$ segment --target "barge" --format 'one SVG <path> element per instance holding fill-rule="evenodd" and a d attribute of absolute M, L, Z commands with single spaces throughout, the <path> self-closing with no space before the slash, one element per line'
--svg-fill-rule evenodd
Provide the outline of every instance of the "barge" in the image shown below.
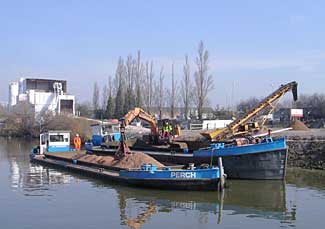
<path fill-rule="evenodd" d="M 232 145 L 226 146 L 221 143 L 216 143 L 212 144 L 207 148 L 195 150 L 191 152 L 186 151 L 182 152 L 168 151 L 142 151 L 162 163 L 177 164 L 185 165 L 191 163 L 198 165 L 204 164 L 215 165 L 218 163 L 217 158 L 222 156 L 227 178 L 234 179 L 272 180 L 283 180 L 285 177 L 287 158 L 287 147 L 285 138 L 272 139 L 271 137 L 267 137 L 260 143 L 237 146 Z M 101 147 L 93 147 L 89 150 L 94 154 L 105 155 L 113 155 L 116 151 L 113 149 L 108 149 Z M 137 152 L 137 149 L 132 151 Z"/>
<path fill-rule="evenodd" d="M 167 166 L 159 168 L 152 164 L 142 164 L 140 168 L 120 169 L 121 168 L 103 166 L 99 164 L 87 163 L 78 160 L 81 154 L 70 148 L 66 137 L 68 132 L 57 132 L 51 131 L 50 133 L 41 135 L 40 141 L 40 146 L 33 149 L 30 156 L 32 162 L 54 167 L 100 179 L 106 180 L 132 186 L 138 187 L 162 189 L 181 190 L 217 190 L 223 188 L 225 176 L 223 171 L 222 162 L 220 162 L 220 167 L 206 166 L 198 166 L 190 165 L 189 167 L 181 169 Z M 56 146 L 60 146 L 61 151 L 55 150 L 48 153 L 47 150 L 52 149 L 52 145 L 54 142 Z M 71 156 L 64 156 L 65 153 L 69 154 Z M 222 161 L 220 157 L 218 161 Z"/>

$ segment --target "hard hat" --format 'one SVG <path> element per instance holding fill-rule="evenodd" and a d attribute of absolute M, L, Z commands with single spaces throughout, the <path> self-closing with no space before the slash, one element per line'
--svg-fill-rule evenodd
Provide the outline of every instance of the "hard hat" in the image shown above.
<path fill-rule="evenodd" d="M 78 137 L 79 135 L 77 132 L 76 136 Z"/>

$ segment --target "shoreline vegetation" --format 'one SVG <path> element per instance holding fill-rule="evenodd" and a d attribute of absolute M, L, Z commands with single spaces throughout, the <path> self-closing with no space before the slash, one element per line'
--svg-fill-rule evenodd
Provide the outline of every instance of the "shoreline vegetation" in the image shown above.
<path fill-rule="evenodd" d="M 88 139 L 91 139 L 91 126 L 94 122 L 87 119 L 81 117 L 77 117 L 69 115 L 61 115 L 45 114 L 40 117 L 36 118 L 34 113 L 28 108 L 27 104 L 20 104 L 19 109 L 9 112 L 4 110 L 1 112 L 0 110 L 0 137 L 25 137 L 38 138 L 40 133 L 50 130 L 66 130 L 70 131 L 72 138 L 77 133 L 79 134 L 83 142 Z"/>

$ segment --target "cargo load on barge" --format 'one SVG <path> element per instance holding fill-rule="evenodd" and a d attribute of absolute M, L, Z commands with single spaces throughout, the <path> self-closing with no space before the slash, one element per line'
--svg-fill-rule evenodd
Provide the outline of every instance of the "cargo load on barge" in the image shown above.
<path fill-rule="evenodd" d="M 52 131 L 42 135 L 40 145 L 32 150 L 31 157 L 32 162 L 54 167 L 100 179 L 138 187 L 163 189 L 182 190 L 214 190 L 223 189 L 225 176 L 223 171 L 222 162 L 220 167 L 210 166 L 205 165 L 199 166 L 195 166 L 192 164 L 187 167 L 181 168 L 166 166 L 156 167 L 161 165 L 158 161 L 155 166 L 155 160 L 151 159 L 152 163 L 145 163 L 145 161 L 138 161 L 138 165 L 132 164 L 132 168 L 124 163 L 130 161 L 134 161 L 131 157 L 137 157 L 137 153 L 128 152 L 124 156 L 119 152 L 113 156 L 100 157 L 94 160 L 88 161 L 86 159 L 88 155 L 77 151 L 71 147 L 64 136 L 68 136 L 67 132 L 58 132 Z M 53 144 L 60 145 L 60 150 L 52 150 Z M 150 156 L 146 155 L 142 158 L 151 158 Z M 117 166 L 115 165 L 124 165 L 124 168 Z M 123 146 L 123 139 L 120 144 Z M 122 133 L 121 139 L 124 138 Z M 53 143 L 50 139 L 55 140 Z M 105 166 L 104 162 L 108 163 Z"/>

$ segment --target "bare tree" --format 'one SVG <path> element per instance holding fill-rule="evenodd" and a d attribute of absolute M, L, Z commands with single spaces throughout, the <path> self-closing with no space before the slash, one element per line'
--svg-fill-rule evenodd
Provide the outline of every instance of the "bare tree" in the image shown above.
<path fill-rule="evenodd" d="M 115 75 L 115 89 L 116 87 L 115 105 L 114 116 L 117 118 L 119 118 L 123 116 L 124 114 L 123 107 L 124 109 L 124 95 L 123 97 L 124 91 L 124 82 L 125 68 L 123 59 L 120 56 L 118 63 Z"/>
<path fill-rule="evenodd" d="M 296 107 L 304 108 L 304 112 L 306 113 L 304 119 L 309 119 L 314 120 L 325 119 L 325 94 L 323 94 L 315 93 L 311 95 L 302 94 L 296 104 L 298 106 Z"/>
<path fill-rule="evenodd" d="M 175 114 L 175 106 L 177 102 L 176 100 L 176 96 L 175 96 L 177 92 L 177 81 L 175 81 L 174 72 L 174 63 L 172 63 L 172 73 L 171 78 L 172 76 L 171 82 L 172 86 L 171 84 L 170 101 L 170 110 L 171 118 L 174 118 Z"/>
<path fill-rule="evenodd" d="M 9 129 L 11 128 L 15 130 L 19 130 L 19 131 L 18 135 L 23 136 L 36 136 L 35 132 L 39 132 L 36 130 L 39 128 L 35 128 L 36 123 L 34 106 L 27 101 L 23 101 L 21 102 L 20 102 L 13 108 L 9 114 L 7 122 Z M 45 116 L 45 113 L 42 113 L 42 116 Z"/>
<path fill-rule="evenodd" d="M 137 53 L 136 68 L 135 86 L 135 106 L 137 107 L 141 107 L 142 105 L 142 97 L 141 88 L 143 76 L 144 67 L 142 63 L 141 62 L 141 53 L 139 49 Z"/>
<path fill-rule="evenodd" d="M 164 66 L 162 66 L 160 70 L 158 82 L 157 87 L 157 92 L 156 90 L 158 96 L 157 101 L 159 113 L 160 119 L 162 118 L 162 106 L 163 108 L 165 98 L 164 93 Z"/>
<path fill-rule="evenodd" d="M 7 111 L 4 105 L 0 104 L 0 118 L 5 117 L 7 115 Z"/>
<path fill-rule="evenodd" d="M 241 117 L 256 106 L 261 100 L 255 97 L 251 97 L 251 98 L 245 100 L 239 101 L 241 102 L 237 105 L 237 109 L 236 107 L 239 117 Z"/>
<path fill-rule="evenodd" d="M 114 104 L 113 91 L 112 80 L 111 76 L 109 76 L 108 81 L 108 96 L 106 109 L 105 113 L 105 117 L 109 119 L 113 117 L 114 113 Z"/>
<path fill-rule="evenodd" d="M 194 74 L 194 80 L 195 84 L 194 86 L 195 94 L 194 98 L 196 103 L 198 113 L 198 117 L 201 121 L 202 120 L 202 116 L 203 106 L 207 104 L 208 100 L 208 94 L 213 88 L 213 77 L 208 72 L 209 68 L 208 64 L 209 58 L 209 54 L 207 50 L 206 50 L 202 41 L 201 41 L 199 45 L 198 52 L 196 59 L 196 63 L 197 69 Z"/>
<path fill-rule="evenodd" d="M 104 111 L 105 110 L 107 106 L 108 94 L 108 88 L 106 84 L 103 86 L 102 93 L 101 109 Z"/>
<path fill-rule="evenodd" d="M 186 118 L 188 117 L 190 102 L 191 92 L 192 86 L 190 76 L 190 66 L 189 62 L 188 57 L 189 56 L 185 55 L 185 63 L 183 66 L 183 80 L 181 84 L 181 93 L 182 101 L 184 109 L 184 114 Z"/>
<path fill-rule="evenodd" d="M 125 63 L 126 77 L 126 83 L 125 96 L 124 109 L 124 113 L 126 113 L 135 106 L 135 99 L 134 86 L 136 67 L 136 61 L 132 59 L 134 58 L 130 54 L 127 58 L 126 65 Z"/>
<path fill-rule="evenodd" d="M 93 94 L 93 105 L 94 113 L 95 115 L 98 110 L 99 108 L 99 92 L 100 94 L 99 88 L 97 82 L 94 83 Z"/>
<path fill-rule="evenodd" d="M 146 62 L 145 71 L 145 91 L 144 89 L 145 95 L 145 103 L 147 111 L 150 112 L 151 106 L 152 108 L 153 96 L 153 81 L 154 77 L 153 66 L 153 61 L 151 61 L 150 65 L 149 62 Z"/>
<path fill-rule="evenodd" d="M 76 110 L 77 110 L 79 115 L 82 117 L 86 117 L 91 118 L 92 114 L 93 114 L 92 107 L 90 102 L 85 102 L 81 103 L 76 103 Z"/>
<path fill-rule="evenodd" d="M 110 74 L 108 77 L 108 97 L 109 95 L 113 96 L 114 94 L 114 88 L 112 80 L 112 76 Z"/>

